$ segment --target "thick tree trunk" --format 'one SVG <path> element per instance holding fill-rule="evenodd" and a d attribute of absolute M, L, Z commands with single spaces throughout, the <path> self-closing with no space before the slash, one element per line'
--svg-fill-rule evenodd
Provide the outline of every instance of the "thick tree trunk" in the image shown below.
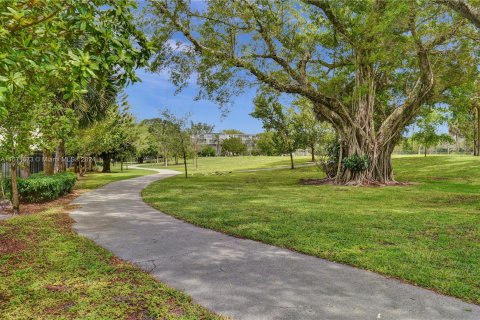
<path fill-rule="evenodd" d="M 66 171 L 65 152 L 65 141 L 62 139 L 59 143 L 56 150 L 56 155 L 57 161 L 55 162 L 54 171 L 56 173 L 64 172 Z"/>
<path fill-rule="evenodd" d="M 17 164 L 15 160 L 14 160 L 10 162 L 11 187 L 12 189 L 12 200 L 13 214 L 19 214 L 20 210 L 20 202 L 18 189 L 17 178 Z"/>
<path fill-rule="evenodd" d="M 44 149 L 46 150 L 43 150 L 43 173 L 47 176 L 49 176 L 53 174 L 54 172 L 54 165 L 52 151 Z"/>
<path fill-rule="evenodd" d="M 395 144 L 394 140 L 387 144 L 383 144 L 376 138 L 374 134 L 370 136 L 360 134 L 352 130 L 350 135 L 343 139 L 341 145 L 342 161 L 355 155 L 368 158 L 368 169 L 360 171 L 354 171 L 346 167 L 343 163 L 339 165 L 340 172 L 335 179 L 336 183 L 342 184 L 353 185 L 384 184 L 390 184 L 395 183 L 392 166 L 391 157 Z"/>
<path fill-rule="evenodd" d="M 315 146 L 313 145 L 311 145 L 311 158 L 312 162 L 315 162 Z"/>
<path fill-rule="evenodd" d="M 354 122 L 350 125 L 347 125 L 340 128 L 339 133 L 341 138 L 342 161 L 355 155 L 368 158 L 368 168 L 364 170 L 351 169 L 340 163 L 340 172 L 335 179 L 336 183 L 352 185 L 375 184 L 387 184 L 395 182 L 394 180 L 391 160 L 391 156 L 395 143 L 398 139 L 402 128 L 397 129 L 397 124 L 393 123 L 389 126 L 388 135 L 375 132 L 374 119 L 373 120 L 376 92 L 375 82 L 371 65 L 360 55 L 357 59 L 358 66 L 356 72 L 356 89 L 352 106 Z"/>
<path fill-rule="evenodd" d="M 294 163 L 293 156 L 293 152 L 290 152 L 291 167 L 291 169 L 294 169 Z"/>
<path fill-rule="evenodd" d="M 111 171 L 111 160 L 110 155 L 103 155 L 102 157 L 103 163 L 103 167 L 102 172 L 105 173 L 110 173 Z"/>
<path fill-rule="evenodd" d="M 424 146 L 424 157 L 428 156 L 427 155 L 427 148 L 425 144 Z"/>

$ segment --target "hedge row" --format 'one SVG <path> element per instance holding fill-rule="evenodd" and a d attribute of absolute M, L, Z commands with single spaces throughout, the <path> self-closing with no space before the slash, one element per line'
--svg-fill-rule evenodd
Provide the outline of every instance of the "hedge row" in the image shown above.
<path fill-rule="evenodd" d="M 18 180 L 18 189 L 21 202 L 28 203 L 42 202 L 56 199 L 63 195 L 72 191 L 76 181 L 76 174 L 69 172 L 55 174 L 50 176 L 46 176 L 42 173 L 34 174 L 27 178 Z M 6 189 L 11 191 L 11 184 L 8 179 L 6 182 Z"/>

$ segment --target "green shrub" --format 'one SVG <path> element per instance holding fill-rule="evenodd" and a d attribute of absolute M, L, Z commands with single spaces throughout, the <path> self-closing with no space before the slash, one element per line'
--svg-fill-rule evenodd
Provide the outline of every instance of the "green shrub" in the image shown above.
<path fill-rule="evenodd" d="M 206 146 L 197 154 L 202 157 L 212 157 L 216 156 L 216 150 L 211 146 Z"/>
<path fill-rule="evenodd" d="M 369 165 L 369 160 L 367 156 L 360 156 L 356 154 L 353 155 L 342 160 L 342 162 L 345 168 L 349 169 L 354 172 L 359 172 L 367 170 Z"/>
<path fill-rule="evenodd" d="M 59 198 L 59 197 L 72 191 L 76 181 L 76 174 L 69 172 L 55 174 L 50 176 L 46 176 L 42 173 L 34 174 L 27 178 L 18 180 L 18 189 L 21 201 L 25 203 L 31 203 L 49 201 Z M 9 192 L 9 196 L 11 197 L 11 184 L 10 180 L 6 180 L 6 188 Z"/>

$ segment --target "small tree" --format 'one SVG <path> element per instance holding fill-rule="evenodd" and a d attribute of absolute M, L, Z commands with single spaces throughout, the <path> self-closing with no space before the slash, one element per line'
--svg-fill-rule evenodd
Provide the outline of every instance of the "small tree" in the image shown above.
<path fill-rule="evenodd" d="M 138 163 L 143 163 L 144 159 L 148 157 L 156 157 L 160 154 L 159 148 L 154 136 L 150 134 L 148 125 L 143 122 L 135 126 L 135 137 L 134 142 L 135 152 L 136 159 Z"/>
<path fill-rule="evenodd" d="M 315 162 L 315 154 L 317 145 L 321 142 L 322 138 L 324 138 L 333 132 L 333 129 L 327 123 L 318 121 L 313 111 L 313 108 L 307 99 L 300 99 L 295 101 L 295 105 L 299 108 L 300 112 L 296 119 L 299 132 L 298 133 L 299 143 L 303 145 L 303 147 L 310 149 L 311 153 L 311 158 L 312 162 Z"/>
<path fill-rule="evenodd" d="M 278 150 L 288 153 L 290 155 L 291 165 L 291 169 L 294 169 L 293 154 L 300 145 L 301 141 L 299 134 L 300 131 L 298 125 L 299 123 L 297 114 L 293 108 L 286 109 L 282 104 L 277 101 L 277 96 L 270 94 L 261 94 L 254 99 L 255 110 L 251 115 L 256 118 L 261 120 L 264 128 L 268 131 L 274 132 L 274 140 Z"/>
<path fill-rule="evenodd" d="M 203 147 L 201 151 L 199 153 L 200 156 L 205 157 L 214 157 L 216 154 L 216 150 L 212 146 L 206 145 L 208 146 Z"/>
<path fill-rule="evenodd" d="M 189 131 L 191 135 L 191 140 L 194 154 L 195 168 L 198 169 L 198 155 L 200 151 L 200 146 L 199 142 L 200 136 L 212 133 L 214 129 L 214 126 L 206 123 L 200 123 L 202 122 L 197 123 L 191 122 Z"/>
<path fill-rule="evenodd" d="M 167 125 L 166 126 L 167 132 L 169 136 L 169 142 L 176 146 L 180 153 L 183 159 L 184 166 L 185 172 L 185 178 L 188 178 L 187 158 L 190 153 L 192 149 L 190 135 L 189 131 L 186 126 L 189 116 L 187 115 L 180 117 L 175 116 L 170 110 L 166 109 L 161 112 L 162 118 Z"/>
<path fill-rule="evenodd" d="M 225 155 L 229 153 L 233 154 L 234 155 L 239 155 L 244 154 L 247 150 L 247 149 L 246 145 L 242 142 L 241 138 L 236 137 L 233 137 L 223 140 L 222 145 L 222 150 Z"/>
<path fill-rule="evenodd" d="M 271 131 L 267 131 L 261 133 L 257 135 L 256 145 L 256 149 L 259 154 L 270 156 L 277 155 L 278 153 L 275 143 L 274 138 L 274 133 Z"/>
<path fill-rule="evenodd" d="M 454 142 L 453 138 L 447 134 L 441 134 L 437 133 L 438 126 L 444 124 L 446 121 L 446 116 L 438 110 L 434 109 L 425 109 L 423 116 L 419 117 L 416 122 L 418 129 L 412 136 L 413 140 L 423 145 L 424 147 L 424 155 L 426 158 L 428 148 L 438 145 L 439 143 L 446 142 L 450 143 Z"/>

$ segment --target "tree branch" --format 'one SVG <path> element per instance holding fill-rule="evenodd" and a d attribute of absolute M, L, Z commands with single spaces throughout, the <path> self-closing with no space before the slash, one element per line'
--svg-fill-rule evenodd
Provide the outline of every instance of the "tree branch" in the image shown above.
<path fill-rule="evenodd" d="M 480 28 L 480 8 L 475 8 L 470 5 L 464 0 L 435 0 L 435 2 L 439 4 L 444 5 L 455 11 L 467 19 L 472 23 L 478 28 Z"/>

